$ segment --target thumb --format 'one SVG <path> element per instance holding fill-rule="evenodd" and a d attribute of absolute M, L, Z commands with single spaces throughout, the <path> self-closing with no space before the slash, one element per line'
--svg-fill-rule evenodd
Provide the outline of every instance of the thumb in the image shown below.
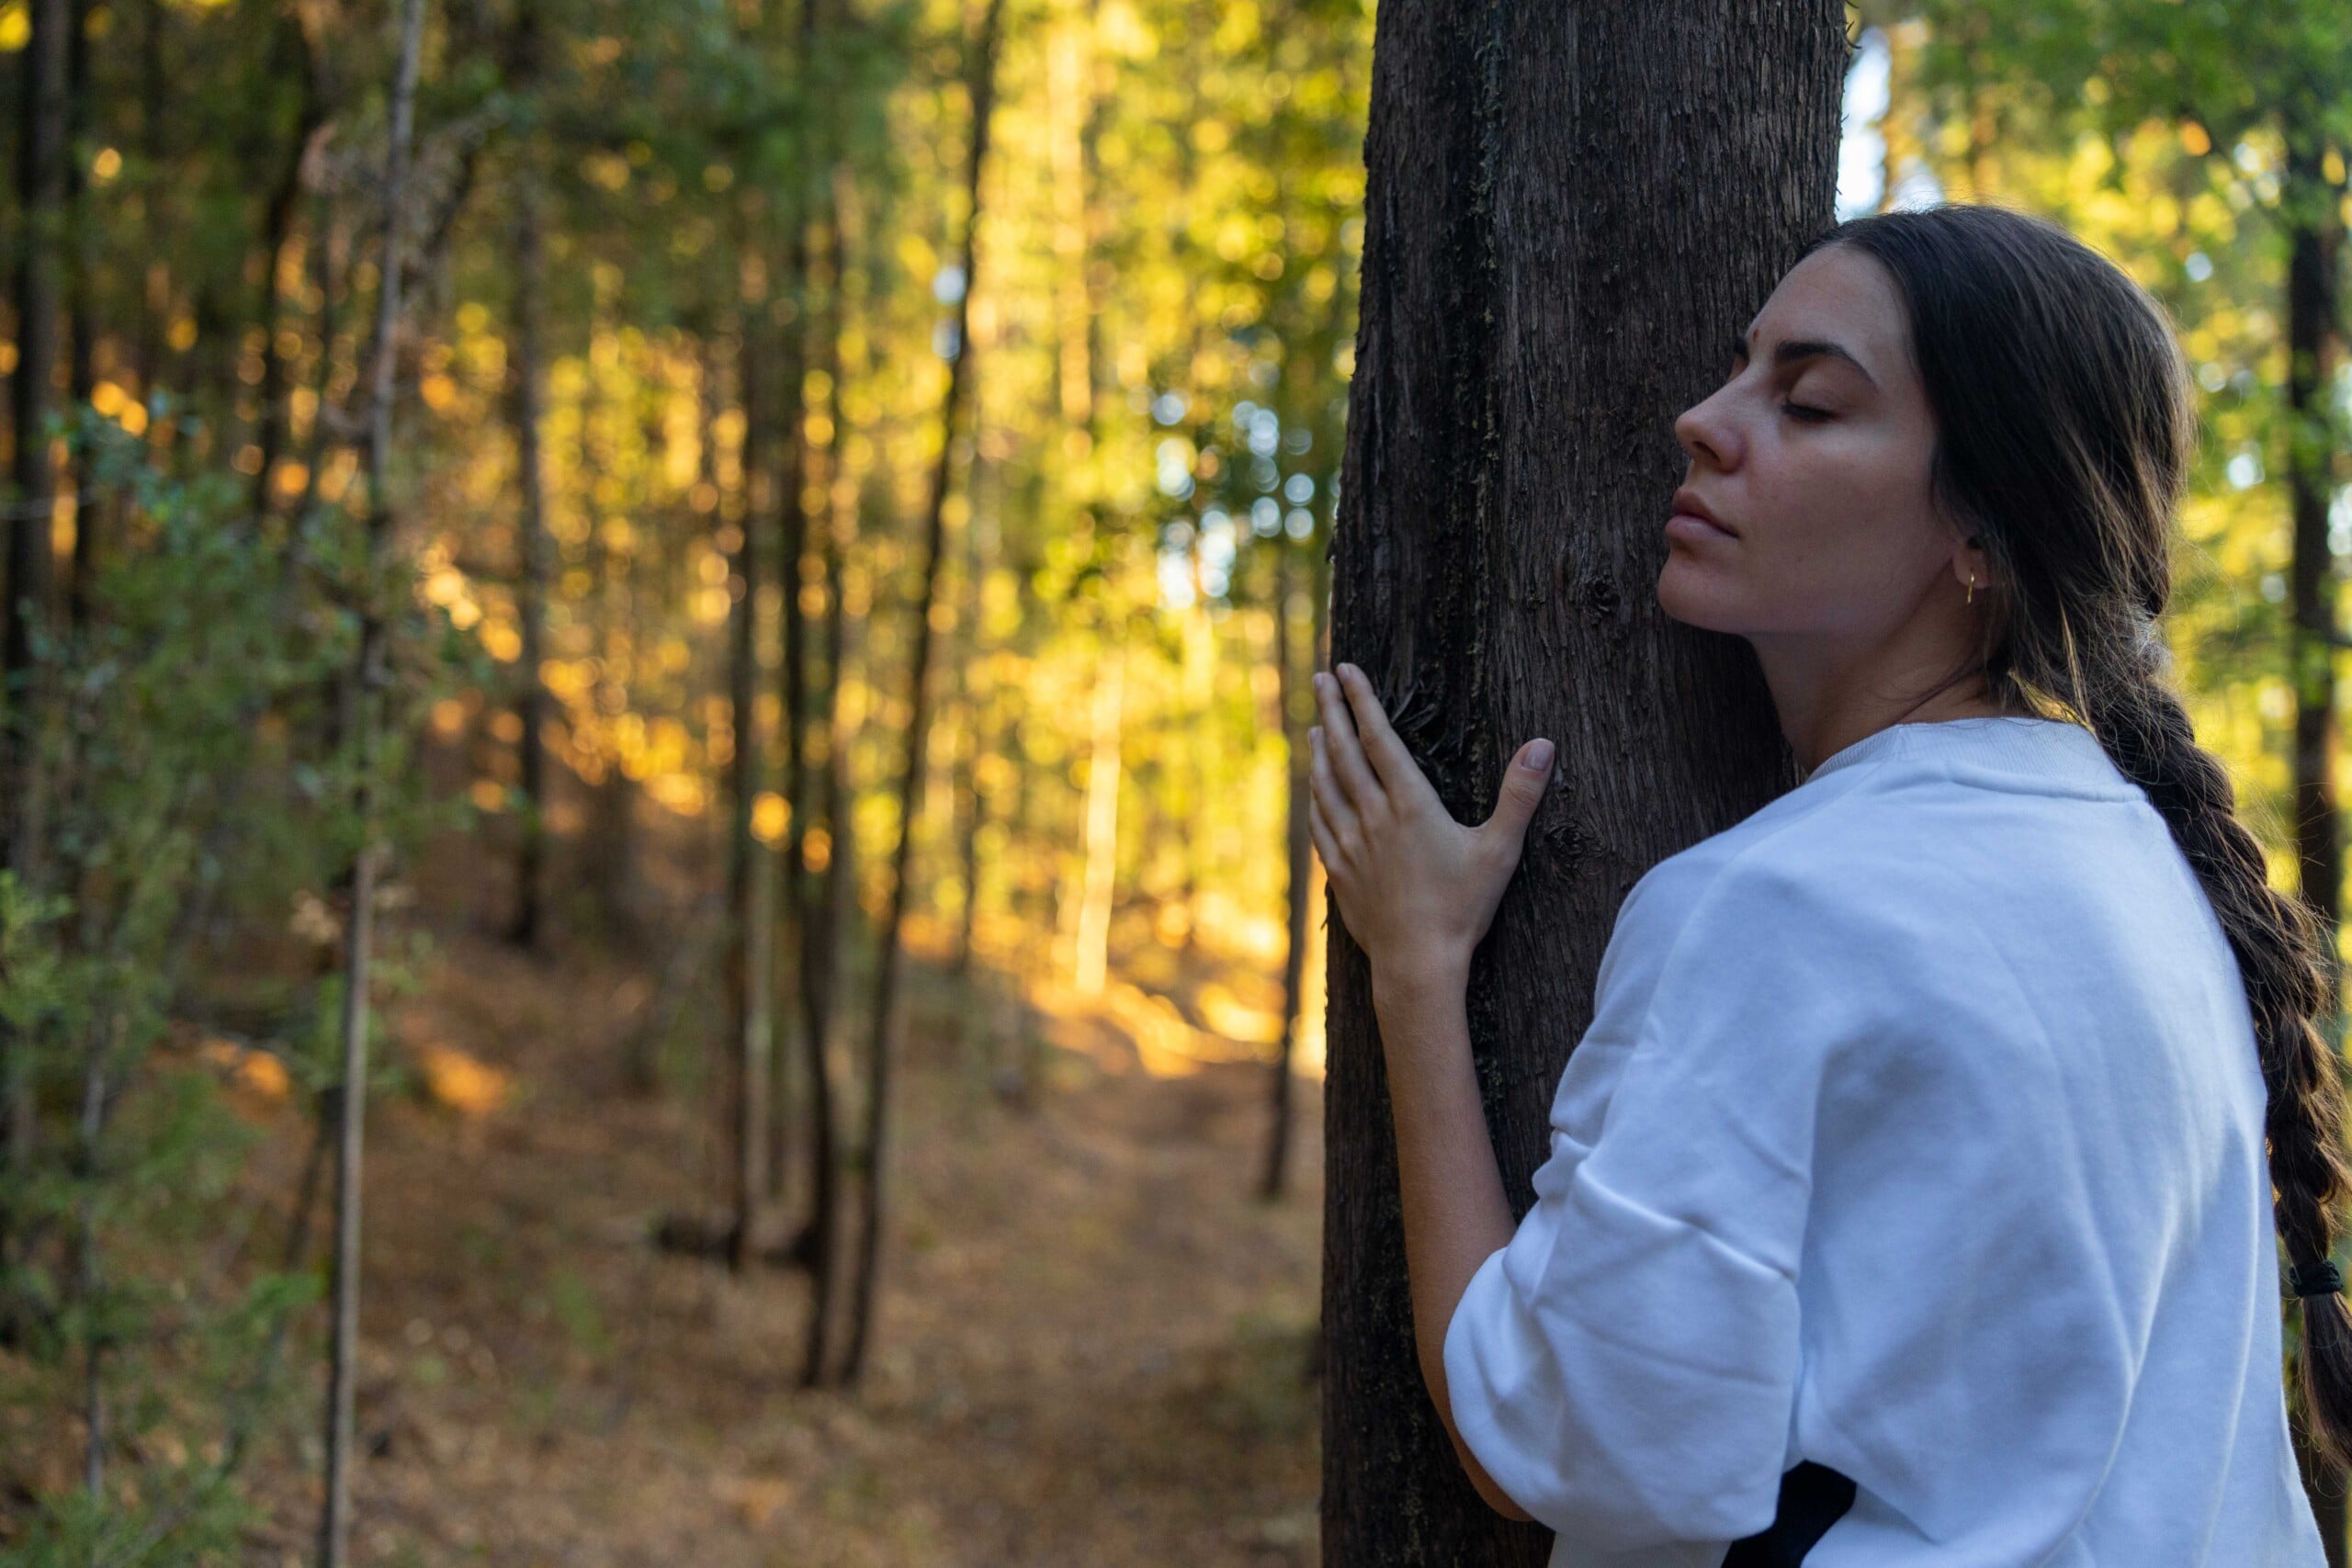
<path fill-rule="evenodd" d="M 1548 786 L 1554 758 L 1553 742 L 1538 739 L 1522 747 L 1505 772 L 1495 809 L 1481 830 L 1498 835 L 1515 856 L 1522 842 L 1527 828 Z"/>

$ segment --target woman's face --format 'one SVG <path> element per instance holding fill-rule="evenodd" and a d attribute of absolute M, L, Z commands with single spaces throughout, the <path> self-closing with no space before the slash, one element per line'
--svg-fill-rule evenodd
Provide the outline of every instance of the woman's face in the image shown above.
<path fill-rule="evenodd" d="M 1669 550 L 1656 589 L 1660 605 L 1673 618 L 1703 628 L 1794 645 L 1839 644 L 1863 653 L 1883 647 L 1914 621 L 1930 595 L 1949 592 L 1957 613 L 1967 572 L 1986 582 L 1985 558 L 1935 513 L 1929 491 L 1935 424 L 1910 351 L 1905 310 L 1890 274 L 1866 254 L 1835 244 L 1809 254 L 1782 279 L 1737 347 L 1728 381 L 1678 419 L 1675 431 L 1690 461 L 1666 531 Z"/>

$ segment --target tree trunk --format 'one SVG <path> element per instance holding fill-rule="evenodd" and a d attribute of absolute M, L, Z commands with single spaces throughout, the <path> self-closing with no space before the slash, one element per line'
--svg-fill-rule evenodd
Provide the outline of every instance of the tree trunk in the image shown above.
<path fill-rule="evenodd" d="M 1363 667 L 1450 810 L 1482 820 L 1512 749 L 1531 736 L 1559 741 L 1558 773 L 1473 973 L 1467 1006 L 1482 1095 L 1515 1213 L 1532 1201 L 1528 1179 L 1547 1151 L 1547 1110 L 1568 1049 L 1589 1021 L 1597 966 L 1623 895 L 1657 860 L 1745 817 L 1795 781 L 1770 701 L 1745 643 L 1671 624 L 1654 603 L 1668 499 L 1686 467 L 1670 422 L 1721 380 L 1724 349 L 1831 212 L 1846 43 L 1842 8 L 1826 0 L 1772 0 L 1718 7 L 1450 7 L 1405 0 L 1381 8 L 1375 42 L 1361 312 L 1334 546 L 1333 653 Z M 1331 913 L 1326 1199 L 1323 1554 L 1326 1564 L 1542 1563 L 1549 1542 L 1541 1528 L 1506 1523 L 1471 1490 L 1430 1403 L 1415 1357 L 1391 1122 L 1367 964 Z"/>
<path fill-rule="evenodd" d="M 776 973 L 800 951 L 799 932 L 805 904 L 808 787 L 805 745 L 808 705 L 807 623 L 800 598 L 808 531 L 803 492 L 808 479 L 805 398 L 809 340 L 808 227 L 819 181 L 811 180 L 803 196 L 787 206 L 779 290 L 788 308 L 780 334 L 779 405 L 775 423 L 779 449 L 775 501 L 779 600 L 778 710 L 783 743 L 781 795 L 787 807 L 786 829 L 776 870 L 781 887 L 773 935 Z M 791 996 L 780 985 L 772 1001 L 773 1028 L 768 1193 L 781 1202 L 789 1183 L 790 1038 L 800 988 L 797 973 Z M 819 16 L 816 0 L 803 0 L 800 42 L 803 83 L 810 81 Z"/>
<path fill-rule="evenodd" d="M 253 479 L 252 507 L 257 517 L 270 508 L 277 470 L 288 443 L 288 357 L 278 346 L 286 293 L 281 285 L 281 270 L 301 193 L 304 166 L 325 112 L 318 70 L 310 57 L 308 40 L 299 22 L 289 16 L 282 23 L 280 36 L 285 43 L 276 57 L 280 70 L 291 64 L 302 73 L 303 89 L 297 119 L 280 172 L 264 214 L 262 255 L 262 299 L 258 315 L 263 335 L 257 436 L 261 462 Z"/>
<path fill-rule="evenodd" d="M 993 709 L 993 681 L 984 694 L 980 682 L 984 605 L 984 562 L 977 505 L 978 468 L 969 486 L 976 503 L 965 525 L 964 649 L 956 670 L 965 732 L 959 743 L 955 770 L 956 820 L 963 897 L 953 965 L 957 979 L 968 978 L 976 944 L 981 874 L 979 842 L 985 826 L 986 798 L 979 782 L 979 762 L 986 750 L 989 712 Z M 977 466 L 979 415 L 975 410 L 975 462 Z"/>
<path fill-rule="evenodd" d="M 546 728 L 550 705 L 542 674 L 552 548 L 547 527 L 545 467 L 542 451 L 545 374 L 542 300 L 544 268 L 541 196 L 536 169 L 522 169 L 515 196 L 515 350 L 511 405 L 518 463 L 520 570 L 515 595 L 520 640 L 518 768 L 522 805 L 514 907 L 507 936 L 513 944 L 527 951 L 537 946 L 540 935 L 548 809 Z"/>
<path fill-rule="evenodd" d="M 729 1053 L 732 1066 L 734 1169 L 732 1175 L 733 1229 L 729 1243 L 729 1265 L 740 1274 L 757 1258 L 756 1221 L 763 1209 L 768 1104 L 769 1031 L 767 1017 L 769 939 L 766 859 L 752 830 L 754 803 L 763 779 L 755 698 L 758 683 L 758 600 L 762 583 L 757 521 L 747 503 L 736 509 L 736 540 L 729 591 L 738 593 L 731 615 L 729 697 L 734 746 L 730 763 L 729 1000 Z M 744 325 L 739 372 L 746 433 L 759 429 L 758 369 L 748 321 Z M 747 451 L 742 466 L 747 502 L 755 454 Z M 716 413 L 716 389 L 707 408 Z M 706 440 L 714 422 L 706 418 Z"/>
<path fill-rule="evenodd" d="M 97 1215 L 100 1150 L 107 1102 L 107 1022 L 103 1020 L 91 1032 L 85 1074 L 80 1131 L 84 1189 L 78 1202 L 80 1226 L 77 1290 L 82 1309 L 89 1315 L 84 1340 L 85 1363 L 84 1414 L 85 1431 L 84 1485 L 90 1501 L 102 1506 L 106 1500 L 106 1405 L 103 1370 L 107 1342 L 102 1326 L 107 1317 L 100 1298 L 103 1290 Z"/>
<path fill-rule="evenodd" d="M 65 0 L 30 0 L 30 33 L 23 51 L 20 143 L 20 255 L 16 294 L 17 357 L 11 390 L 13 466 L 6 509 L 7 579 L 0 607 L 0 867 L 37 885 L 43 825 L 40 748 L 45 727 L 45 693 L 38 660 L 39 643 L 46 633 L 53 559 L 51 525 L 56 480 L 48 430 L 59 344 L 60 280 L 64 222 L 69 7 Z M 36 1133 L 30 1041 L 11 1030 L 0 1029 L 0 1140 L 18 1188 Z M 14 1222 L 0 1213 L 0 1269 L 14 1262 Z"/>
<path fill-rule="evenodd" d="M 2336 430 L 2327 404 L 2341 353 L 2340 265 L 2343 234 L 2338 192 L 2324 177 L 2323 151 L 2316 137 L 2290 130 L 2286 184 L 2279 204 L 2289 230 L 2288 316 L 2288 474 L 2292 527 L 2291 581 L 2296 705 L 2292 780 L 2301 894 L 2334 937 L 2340 919 L 2343 869 L 2339 814 L 2333 772 L 2337 688 L 2333 632 L 2339 585 L 2327 528 Z M 2343 1568 L 2346 1559 L 2346 1504 L 2343 1475 L 2322 1464 L 2302 1442 L 2299 1425 L 2295 1450 L 2331 1568 Z"/>
<path fill-rule="evenodd" d="M 1092 703 L 1088 782 L 1084 799 L 1081 863 L 1071 942 L 1071 984 L 1080 996 L 1099 996 L 1107 982 L 1108 940 L 1116 881 L 1118 807 L 1123 771 L 1125 649 L 1123 629 L 1112 628 L 1107 634 Z"/>
<path fill-rule="evenodd" d="M 169 0 L 139 0 L 141 24 L 139 41 L 141 89 L 138 145 L 144 168 L 161 168 L 168 140 L 164 121 L 166 107 L 173 100 L 166 70 L 164 32 L 170 24 Z M 149 259 L 142 274 L 141 306 L 132 354 L 132 369 L 141 400 L 151 400 L 158 389 L 171 286 L 168 262 L 160 254 Z M 149 233 L 163 237 L 167 210 L 159 190 L 149 197 Z"/>
<path fill-rule="evenodd" d="M 51 521 L 56 482 L 49 425 L 56 406 L 53 387 L 61 348 L 61 305 L 67 211 L 66 146 L 71 9 L 67 0 L 30 0 L 30 32 L 23 51 L 19 195 L 23 217 L 17 292 L 17 361 L 10 391 L 14 427 L 12 490 L 8 498 L 7 593 L 0 607 L 0 700 L 6 703 L 4 792 L 0 863 L 31 874 L 40 822 L 37 757 L 42 705 L 37 681 L 38 645 L 48 626 L 53 564 Z"/>
<path fill-rule="evenodd" d="M 66 159 L 66 209 L 70 351 L 68 407 L 76 420 L 90 404 L 95 387 L 96 324 L 96 292 L 97 239 L 83 164 L 89 141 L 93 94 L 90 86 L 91 0 L 73 0 L 69 20 Z M 93 487 L 78 483 L 93 466 L 85 461 L 76 471 L 74 538 L 65 603 L 67 635 L 79 635 L 88 627 L 96 560 L 97 507 Z"/>
<path fill-rule="evenodd" d="M 625 683 L 620 678 L 624 603 L 634 616 L 640 595 L 656 596 L 655 576 L 637 554 L 624 556 L 612 547 L 600 525 L 597 495 L 609 467 L 596 435 L 603 405 L 596 350 L 605 329 L 592 314 L 585 334 L 586 373 L 578 412 L 577 500 L 588 525 L 593 601 L 592 632 L 600 667 L 595 691 L 599 708 L 609 713 L 626 702 Z M 609 737 L 593 795 L 582 852 L 602 939 L 608 947 L 642 949 L 646 936 L 640 919 L 634 786 Z M 633 1056 L 631 1084 L 642 1092 L 654 1087 L 651 1074 L 637 1077 Z M 634 592 L 622 592 L 624 577 L 636 587 Z"/>
<path fill-rule="evenodd" d="M 1308 939 L 1308 889 L 1312 870 L 1307 813 L 1309 755 L 1299 720 L 1298 658 L 1292 642 L 1291 614 L 1296 572 L 1295 549 L 1283 542 L 1278 545 L 1274 613 L 1274 647 L 1280 725 L 1287 754 L 1286 852 L 1286 945 L 1283 981 L 1283 1032 L 1272 1076 L 1270 1135 L 1260 1194 L 1270 1202 L 1283 1196 L 1287 1185 L 1296 1043 L 1303 1020 L 1305 961 Z"/>
<path fill-rule="evenodd" d="M 973 118 L 964 177 L 968 209 L 960 257 L 964 287 L 956 305 L 954 354 L 941 412 L 941 445 L 931 484 L 924 523 L 922 595 L 917 608 L 910 675 L 910 706 L 899 793 L 899 837 L 895 852 L 889 903 L 881 931 L 872 1005 L 865 1141 L 866 1202 L 863 1204 L 842 1382 L 852 1385 L 861 1375 L 875 1312 L 885 1203 L 890 1069 L 897 1047 L 900 931 L 908 898 L 915 836 L 926 774 L 929 666 L 949 486 L 952 481 L 958 415 L 970 387 L 974 353 L 968 333 L 981 213 L 979 200 L 994 85 L 998 35 L 1003 0 L 988 0 L 967 75 Z"/>
<path fill-rule="evenodd" d="M 819 574 L 824 599 L 825 679 L 813 725 L 822 728 L 826 740 L 823 770 L 808 785 L 811 827 L 821 818 L 826 833 L 825 863 L 804 880 L 799 921 L 803 1050 L 810 1095 L 811 1194 L 808 1240 L 812 1301 L 804 1343 L 802 1384 L 813 1388 L 826 1380 L 833 1319 L 839 1225 L 842 1192 L 831 1065 L 832 1008 L 841 941 L 849 929 L 849 877 L 854 843 L 847 761 L 849 734 L 841 702 L 848 635 L 842 599 L 843 568 L 854 513 L 839 497 L 847 415 L 841 391 L 843 370 L 841 349 L 845 317 L 842 167 L 830 174 L 822 214 L 829 294 L 822 366 L 828 384 L 828 436 L 808 454 L 820 482 Z M 802 834 L 797 852 L 805 861 L 809 839 Z"/>
<path fill-rule="evenodd" d="M 370 967 L 377 856 L 373 840 L 378 739 L 377 689 L 385 677 L 387 628 L 377 578 L 392 533 L 393 513 L 386 492 L 403 265 L 404 196 L 409 164 L 425 0 L 405 0 L 383 188 L 384 235 L 363 461 L 368 497 L 359 643 L 350 680 L 356 785 L 355 804 L 359 846 L 351 874 L 340 1030 L 341 1061 L 340 1130 L 335 1182 L 334 1261 L 331 1291 L 333 1325 L 325 1441 L 325 1484 L 319 1553 L 322 1568 L 345 1568 L 348 1556 L 361 1256 L 361 1208 Z"/>

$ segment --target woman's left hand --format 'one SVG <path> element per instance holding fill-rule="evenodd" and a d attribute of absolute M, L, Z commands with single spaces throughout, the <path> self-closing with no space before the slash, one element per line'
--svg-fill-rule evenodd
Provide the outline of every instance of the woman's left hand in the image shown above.
<path fill-rule="evenodd" d="M 1543 739 L 1523 745 L 1506 770 L 1495 811 L 1483 825 L 1469 828 L 1453 819 L 1392 728 L 1366 676 L 1353 665 L 1341 663 L 1335 675 L 1317 672 L 1314 684 L 1323 724 L 1311 731 L 1309 828 L 1351 935 L 1371 960 L 1376 981 L 1453 983 L 1466 978 L 1470 954 L 1484 936 L 1521 854 L 1526 830 L 1548 784 L 1554 747 Z"/>

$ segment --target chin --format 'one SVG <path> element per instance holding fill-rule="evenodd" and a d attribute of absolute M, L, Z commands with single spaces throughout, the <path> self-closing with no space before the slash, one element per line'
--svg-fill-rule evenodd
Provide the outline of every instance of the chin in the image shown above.
<path fill-rule="evenodd" d="M 1670 549 L 1656 585 L 1656 598 L 1660 608 L 1669 618 L 1699 629 L 1737 634 L 1743 629 L 1736 595 L 1729 592 L 1720 575 Z"/>

